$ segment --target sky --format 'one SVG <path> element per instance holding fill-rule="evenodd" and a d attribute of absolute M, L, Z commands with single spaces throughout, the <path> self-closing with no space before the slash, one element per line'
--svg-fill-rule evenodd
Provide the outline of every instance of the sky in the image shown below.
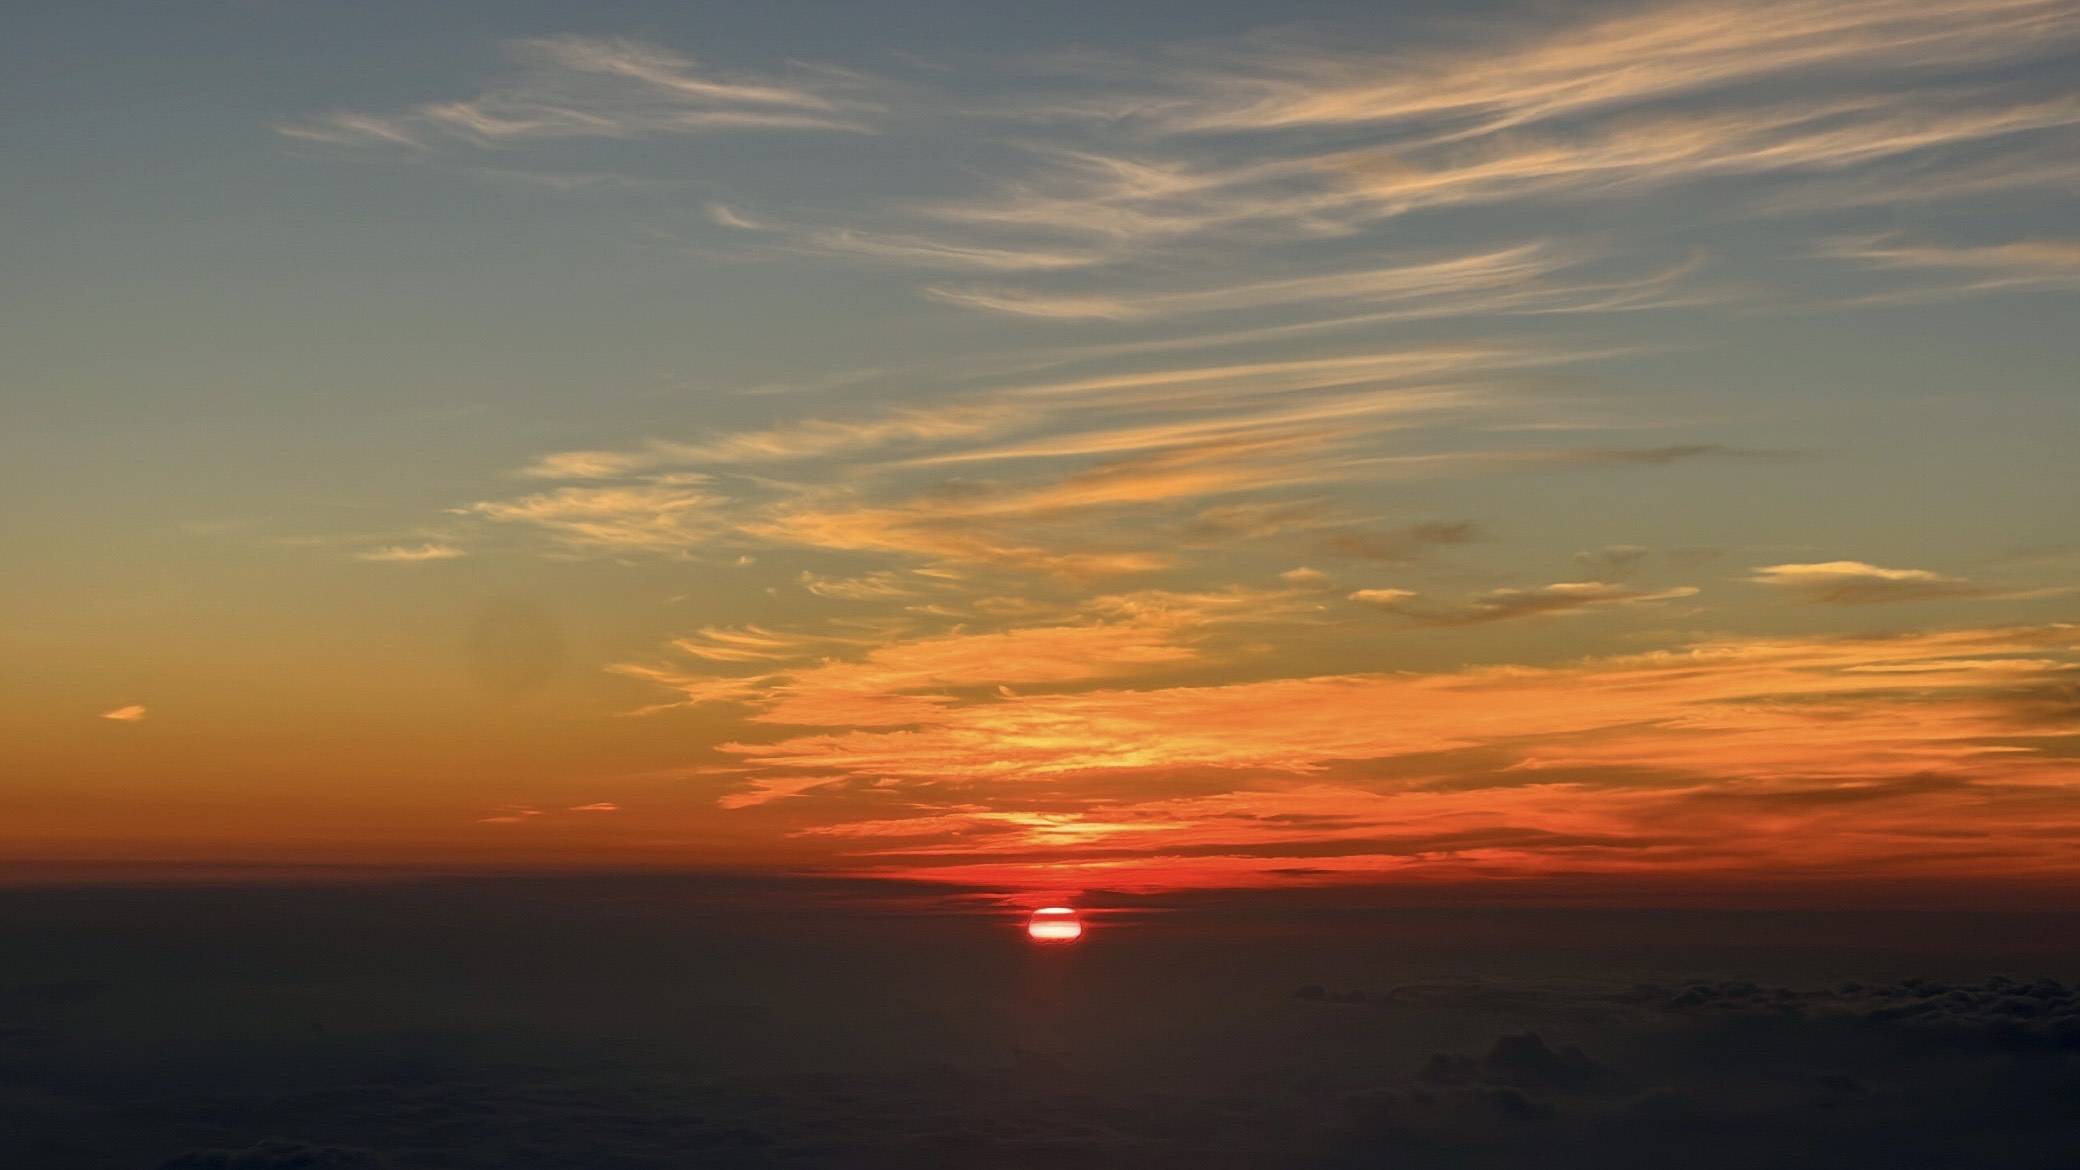
<path fill-rule="evenodd" d="M 0 48 L 6 346 L 0 348 L 0 662 L 0 859 L 19 875 L 249 866 L 734 870 L 919 878 L 1017 894 L 1338 886 L 1574 888 L 1623 902 L 1807 888 L 1973 888 L 2054 901 L 2080 871 L 2080 550 L 2074 324 L 2080 304 L 2080 7 L 2068 0 L 1842 0 L 1613 4 L 402 4 L 41 5 Z"/>

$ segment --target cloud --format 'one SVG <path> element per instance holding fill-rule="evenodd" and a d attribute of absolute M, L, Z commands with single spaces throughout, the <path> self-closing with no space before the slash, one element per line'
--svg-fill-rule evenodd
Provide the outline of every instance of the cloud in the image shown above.
<path fill-rule="evenodd" d="M 788 249 L 804 254 L 844 256 L 921 268 L 993 272 L 1041 272 L 1083 268 L 1104 262 L 1110 257 L 1095 249 L 1017 247 L 940 239 L 914 234 L 876 232 L 854 229 L 792 229 L 767 224 L 765 229 L 784 232 Z M 730 226 L 754 227 L 741 221 Z"/>
<path fill-rule="evenodd" d="M 1324 166 L 1344 168 L 1357 206 L 1370 201 L 1373 215 L 1403 214 L 1427 208 L 1560 197 L 1573 198 L 1641 193 L 1657 187 L 1730 175 L 1846 171 L 1897 157 L 2075 125 L 2080 119 L 2080 104 L 2069 100 L 1965 110 L 1899 110 L 1899 102 L 1861 98 L 1695 115 L 1630 117 L 1584 135 L 1505 136 L 1490 140 L 1355 154 L 1324 160 Z"/>
<path fill-rule="evenodd" d="M 681 689 L 689 703 L 727 699 L 757 703 L 756 721 L 813 725 L 897 725 L 930 718 L 943 706 L 956 703 L 959 689 L 1060 684 L 1127 675 L 1196 660 L 1196 652 L 1174 640 L 1179 619 L 1165 610 L 1143 609 L 1120 621 L 1065 626 L 1016 628 L 992 633 L 959 633 L 900 641 L 870 649 L 856 662 L 827 659 L 813 665 L 788 667 L 748 680 L 722 680 L 649 668 L 640 675 Z M 681 641 L 678 648 L 704 658 L 721 658 L 710 645 Z"/>
<path fill-rule="evenodd" d="M 763 776 L 788 776 L 795 824 L 833 842 L 862 834 L 890 842 L 854 856 L 857 865 L 937 880 L 1021 884 L 1077 874 L 1092 884 L 1165 886 L 1274 884 L 1302 858 L 1320 881 L 1564 872 L 1757 873 L 1839 865 L 1860 872 L 1986 872 L 2058 864 L 2060 832 L 2080 833 L 2070 814 L 2069 725 L 2038 710 L 2079 665 L 2071 626 L 1937 632 L 1876 638 L 1725 638 L 1671 650 L 1544 667 L 1496 666 L 1445 672 L 1301 677 L 1125 690 L 1109 680 L 1202 664 L 1229 642 L 1211 641 L 1210 610 L 1195 602 L 1167 627 L 1150 618 L 894 643 L 857 661 L 794 669 L 726 692 L 707 679 L 656 677 L 691 701 L 717 696 L 755 703 L 754 722 L 830 729 L 727 745 L 752 793 Z M 1466 623 L 1601 604 L 1630 591 L 1589 587 L 1501 592 L 1438 619 Z M 1965 824 L 1981 833 L 1968 847 L 1931 848 L 1925 830 Z M 844 785 L 812 786 L 806 777 L 871 785 L 871 816 Z M 1401 608 L 1413 597 L 1379 590 L 1371 602 Z"/>
<path fill-rule="evenodd" d="M 2069 1161 L 2080 990 L 2035 970 L 2066 955 L 2058 914 L 1758 913 L 1436 904 L 1272 895 L 1145 899 L 1089 892 L 1084 963 L 1105 963 L 1103 1010 L 1015 977 L 978 981 L 975 970 L 1030 968 L 1002 901 L 873 883 L 640 874 L 283 886 L 298 916 L 253 915 L 254 888 L 102 891 L 90 938 L 56 938 L 50 964 L 98 963 L 123 974 L 115 993 L 47 1010 L 7 994 L 10 1103 L 34 1111 L 35 1125 L 0 1137 L 9 1164 L 47 1166 L 55 1149 L 114 1166 L 176 1170 L 368 1170 L 443 1162 L 455 1165 L 1213 1166 L 1228 1170 L 1378 1167 L 1382 1150 L 1428 1170 L 1558 1170 L 1663 1165 L 1719 1170 L 1802 1163 L 1851 1170 L 1937 1165 L 2039 1170 Z M 78 890 L 13 893 L 16 916 L 60 917 Z M 192 933 L 238 925 L 197 962 Z M 251 971 L 265 959 L 268 995 L 250 994 Z M 439 978 L 469 960 L 471 980 Z"/>
<path fill-rule="evenodd" d="M 804 570 L 800 577 L 804 589 L 818 596 L 855 601 L 867 601 L 915 598 L 918 594 L 917 585 L 920 579 L 889 572 L 878 572 L 851 578 L 838 578 L 823 576 Z"/>
<path fill-rule="evenodd" d="M 1622 580 L 1632 575 L 1653 550 L 1638 545 L 1610 545 L 1596 550 L 1585 550 L 1574 554 L 1588 580 L 1610 582 Z"/>
<path fill-rule="evenodd" d="M 744 73 L 728 76 L 703 71 L 693 60 L 661 46 L 632 40 L 567 35 L 507 42 L 506 53 L 523 67 L 518 77 L 468 100 L 425 103 L 400 113 L 339 112 L 277 126 L 277 131 L 296 139 L 333 145 L 431 148 L 459 145 L 481 148 L 582 138 L 626 139 L 732 130 L 867 130 L 863 117 L 873 108 L 859 98 L 860 80 L 834 73 L 806 73 L 790 81 Z"/>
<path fill-rule="evenodd" d="M 1479 538 L 1475 526 L 1468 522 L 1429 522 L 1391 530 L 1338 532 L 1327 536 L 1323 543 L 1325 549 L 1338 555 L 1398 563 L 1413 561 L 1433 548 L 1454 546 L 1471 542 Z"/>
<path fill-rule="evenodd" d="M 1052 153 L 1035 160 L 1035 173 L 996 195 L 937 208 L 942 220 L 985 233 L 1041 232 L 1074 241 L 1081 259 L 1109 246 L 1116 264 L 1133 264 L 1146 249 L 1225 234 L 1295 240 L 1356 234 L 1379 221 L 1425 211 L 1596 198 L 1645 196 L 1671 186 L 1733 176 L 1766 176 L 1795 185 L 2006 140 L 2041 138 L 2080 123 L 2080 105 L 2069 99 L 1961 106 L 1888 95 L 1812 98 L 1794 103 L 1730 102 L 1727 108 L 1655 113 L 1621 112 L 1558 129 L 1497 125 L 1436 129 L 1417 117 L 1375 133 L 1389 144 L 1288 153 L 1266 141 L 1255 155 L 1228 164 L 1198 160 L 1220 156 L 1188 140 L 1164 139 L 1169 156 L 1134 156 Z M 934 295 L 979 307 L 1038 315 L 1133 316 L 1144 310 L 1132 303 L 1097 301 L 1088 293 L 1056 300 L 1025 290 L 940 288 Z M 1924 166 L 1898 183 L 1912 190 L 1944 181 Z M 1796 198 L 1778 195 L 1759 205 L 1784 209 Z"/>
<path fill-rule="evenodd" d="M 1481 344 L 1460 344 L 1293 359 L 1133 369 L 1004 385 L 1000 374 L 956 400 L 844 419 L 806 417 L 694 441 L 652 440 L 621 450 L 570 450 L 542 456 L 521 472 L 529 477 L 601 482 L 468 505 L 460 513 L 547 531 L 566 547 L 676 554 L 719 542 L 910 557 L 938 567 L 969 566 L 1070 578 L 1157 571 L 1195 550 L 1338 522 L 1324 500 L 1238 497 L 1320 484 L 1483 474 L 1602 463 L 1666 463 L 1694 457 L 1749 454 L 1705 443 L 1657 447 L 1376 454 L 1377 446 L 1393 435 L 1448 427 L 1516 404 L 1496 380 L 1508 371 L 1568 360 L 1574 355 Z M 888 600 L 915 584 L 869 574 L 845 578 L 812 573 L 811 591 L 858 593 L 870 586 Z M 1020 463 L 1036 467 L 1018 479 L 967 477 L 920 483 L 921 475 Z M 1466 530 L 1441 527 L 1392 536 L 1416 544 L 1457 542 Z M 1346 534 L 1339 552 L 1350 553 L 1391 538 Z M 793 462 L 787 480 L 752 471 L 763 462 Z M 1160 548 L 1147 547 L 1151 524 L 1177 535 Z"/>
<path fill-rule="evenodd" d="M 357 559 L 382 563 L 411 563 L 459 558 L 466 556 L 466 551 L 451 544 L 429 542 L 416 545 L 392 545 L 357 553 Z"/>
<path fill-rule="evenodd" d="M 508 804 L 499 806 L 492 814 L 478 819 L 477 824 L 518 824 L 546 815 L 542 810 L 531 806 Z"/>
<path fill-rule="evenodd" d="M 868 419 L 808 419 L 760 430 L 721 434 L 705 442 L 651 441 L 635 449 L 623 451 L 569 451 L 542 456 L 520 473 L 531 477 L 557 479 L 615 479 L 661 468 L 815 459 L 895 445 L 915 445 L 986 436 L 1031 419 L 1031 411 L 1007 402 L 954 403 L 935 408 L 906 408 Z"/>
<path fill-rule="evenodd" d="M 101 717 L 108 720 L 126 723 L 133 723 L 140 722 L 148 717 L 148 707 L 133 704 L 118 707 L 103 713 Z"/>
<path fill-rule="evenodd" d="M 597 802 L 572 807 L 566 811 L 583 812 L 611 812 L 620 811 L 620 805 L 610 802 Z"/>
<path fill-rule="evenodd" d="M 1391 306 L 1366 314 L 1372 322 L 1407 321 L 1436 318 L 1618 311 L 1673 304 L 1686 299 L 1672 290 L 1694 265 L 1688 261 L 1633 277 L 1555 281 L 1545 279 L 1570 267 L 1575 259 L 1542 242 L 1422 262 L 1355 271 L 1322 273 L 1212 287 L 1198 286 L 1168 291 L 1043 293 L 1034 290 L 942 285 L 925 289 L 928 296 L 948 303 L 1007 314 L 1063 319 L 1094 318 L 1126 321 L 1285 307 L 1364 304 Z"/>
<path fill-rule="evenodd" d="M 1893 293 L 1877 294 L 1882 299 L 1912 299 L 1930 296 L 2002 291 L 2068 291 L 2080 289 L 2080 240 L 2038 239 L 1967 247 L 1894 243 L 1881 239 L 1838 241 L 1823 251 L 1828 256 L 1862 262 L 1870 266 L 1912 271 L 1953 278 L 1951 283 L 1931 287 L 1903 289 Z"/>
<path fill-rule="evenodd" d="M 1835 605 L 1858 605 L 1995 596 L 1993 592 L 1964 580 L 1918 569 L 1890 569 L 1851 560 L 1815 563 L 1790 563 L 1757 568 L 1748 580 L 1783 590 L 1807 603 Z"/>
<path fill-rule="evenodd" d="M 1414 591 L 1395 588 L 1373 588 L 1357 590 L 1348 595 L 1346 599 L 1382 608 L 1394 607 L 1416 599 L 1419 595 Z"/>
<path fill-rule="evenodd" d="M 1280 436 L 1335 431 L 1347 434 L 1412 425 L 1408 416 L 1462 408 L 1471 396 L 1462 391 L 1442 389 L 1411 390 L 1397 389 L 1334 396 L 1318 396 L 1269 410 L 1250 412 L 1243 411 L 1110 429 L 1092 429 L 911 461 L 913 466 L 943 466 L 975 462 L 1124 454 L 1233 442 L 1257 435 Z"/>
<path fill-rule="evenodd" d="M 1099 303 L 1087 296 L 1056 302 L 1022 294 L 1016 299 L 989 300 L 987 293 L 942 289 L 932 291 L 942 299 L 1005 311 L 1050 316 L 1080 315 L 1068 307 L 1072 303 L 1084 306 L 1081 315 L 1128 318 L 1330 301 L 1398 301 L 1427 302 L 1444 295 L 1518 287 L 1529 279 L 1558 271 L 1566 261 L 1546 245 L 1536 243 L 1391 267 L 1302 276 L 1187 291 L 1114 296 Z"/>
<path fill-rule="evenodd" d="M 1081 61 L 1054 92 L 1027 93 L 991 113 L 1045 124 L 1051 135 L 984 193 L 906 206 L 904 230 L 789 229 L 806 249 L 853 254 L 908 267 L 1068 273 L 1068 286 L 933 285 L 926 294 L 967 308 L 1032 317 L 1143 320 L 1188 313 L 1395 296 L 1386 272 L 1320 273 L 1217 287 L 1173 280 L 1180 245 L 1261 248 L 1358 235 L 1385 219 L 1426 211 L 1649 195 L 1674 185 L 1743 176 L 1769 177 L 1781 189 L 1738 193 L 1750 213 L 1824 208 L 1845 189 L 1866 202 L 1941 197 L 1960 182 L 1975 190 L 2069 181 L 2073 173 L 2038 156 L 2067 153 L 2080 104 L 2019 83 L 1899 90 L 1903 70 L 1971 72 L 2021 63 L 2080 37 L 2080 23 L 2059 0 L 1996 0 L 1963 8 L 1923 0 L 1776 0 L 1767 4 L 1681 3 L 1540 27 L 1460 49 L 1351 50 L 1264 36 L 1101 66 Z M 1651 280 L 1537 289 L 1409 304 L 1381 318 L 1642 307 L 1696 299 L 1673 289 L 1679 268 Z M 1469 267 L 1429 291 L 1464 294 L 1490 287 Z M 1989 166 L 1989 150 L 2014 155 Z"/>
<path fill-rule="evenodd" d="M 1129 112 L 1174 130 L 1231 132 L 1410 121 L 1452 126 L 1457 134 L 1483 133 L 1792 74 L 1974 66 L 2040 54 L 2080 35 L 2080 16 L 2060 0 L 1986 0 L 1965 7 L 1931 0 L 1772 0 L 1759 4 L 1697 3 L 1658 6 L 1521 37 L 1515 46 L 1466 52 L 1371 53 L 1300 50 L 1268 53 L 1248 62 L 1255 70 L 1211 68 L 1182 77 L 1192 100 L 1128 107 Z"/>
<path fill-rule="evenodd" d="M 641 485 L 592 488 L 565 488 L 509 501 L 484 501 L 457 510 L 501 523 L 524 523 L 543 528 L 574 545 L 676 552 L 701 545 L 725 528 L 717 515 L 718 496 L 674 483 L 654 483 Z"/>
<path fill-rule="evenodd" d="M 266 1140 L 252 1146 L 238 1149 L 195 1149 L 158 1162 L 156 1170 L 384 1170 L 391 1163 L 376 1152 L 362 1148 L 273 1140 Z"/>
<path fill-rule="evenodd" d="M 806 776 L 765 776 L 753 780 L 748 788 L 724 794 L 716 800 L 716 807 L 726 810 L 742 809 L 801 795 L 810 791 L 836 782 L 830 776 L 810 775 Z"/>
<path fill-rule="evenodd" d="M 1502 588 L 1477 595 L 1456 606 L 1425 602 L 1415 592 L 1399 589 L 1363 589 L 1349 594 L 1349 600 L 1415 619 L 1419 624 L 1435 626 L 1462 626 L 1534 616 L 1567 614 L 1593 609 L 1653 603 L 1695 596 L 1699 591 L 1691 586 L 1659 590 L 1636 590 L 1605 582 L 1562 582 L 1529 589 Z"/>
<path fill-rule="evenodd" d="M 675 639 L 671 645 L 680 652 L 711 661 L 738 663 L 791 661 L 818 656 L 837 646 L 863 644 L 860 638 L 776 631 L 753 625 L 731 628 L 713 626 L 703 627 L 695 634 Z"/>
<path fill-rule="evenodd" d="M 827 549 L 900 553 L 940 562 L 975 564 L 1068 577 L 1088 577 L 1153 571 L 1172 563 L 1172 553 L 1142 548 L 1131 532 L 1109 533 L 1104 520 L 1194 499 L 1308 484 L 1341 476 L 1342 463 L 1327 456 L 1336 435 L 1332 430 L 1309 430 L 1210 439 L 1121 459 L 1030 482 L 952 481 L 892 503 L 853 503 L 809 496 L 741 522 L 740 531 L 762 541 Z"/>

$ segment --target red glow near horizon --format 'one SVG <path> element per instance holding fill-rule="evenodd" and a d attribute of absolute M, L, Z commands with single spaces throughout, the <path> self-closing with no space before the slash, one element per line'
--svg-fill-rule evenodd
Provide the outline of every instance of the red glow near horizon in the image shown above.
<path fill-rule="evenodd" d="M 1033 911 L 1027 925 L 1027 934 L 1032 941 L 1047 943 L 1067 943 L 1079 940 L 1083 934 L 1083 927 L 1076 909 L 1065 907 L 1045 907 Z"/>

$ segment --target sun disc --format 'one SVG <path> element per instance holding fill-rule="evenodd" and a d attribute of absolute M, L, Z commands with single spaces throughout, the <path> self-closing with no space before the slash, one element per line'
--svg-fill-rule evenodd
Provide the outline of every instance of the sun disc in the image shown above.
<path fill-rule="evenodd" d="M 1045 907 L 1033 911 L 1027 925 L 1027 932 L 1030 939 L 1037 942 L 1074 942 L 1083 935 L 1083 927 L 1076 909 L 1065 907 Z"/>

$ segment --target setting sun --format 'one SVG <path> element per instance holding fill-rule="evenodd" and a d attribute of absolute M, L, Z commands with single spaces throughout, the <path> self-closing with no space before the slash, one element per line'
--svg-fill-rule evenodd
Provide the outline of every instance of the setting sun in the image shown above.
<path fill-rule="evenodd" d="M 1084 932 L 1078 912 L 1072 908 L 1062 907 L 1046 907 L 1033 911 L 1027 925 L 1027 936 L 1035 942 L 1052 943 L 1065 943 L 1079 940 Z"/>

